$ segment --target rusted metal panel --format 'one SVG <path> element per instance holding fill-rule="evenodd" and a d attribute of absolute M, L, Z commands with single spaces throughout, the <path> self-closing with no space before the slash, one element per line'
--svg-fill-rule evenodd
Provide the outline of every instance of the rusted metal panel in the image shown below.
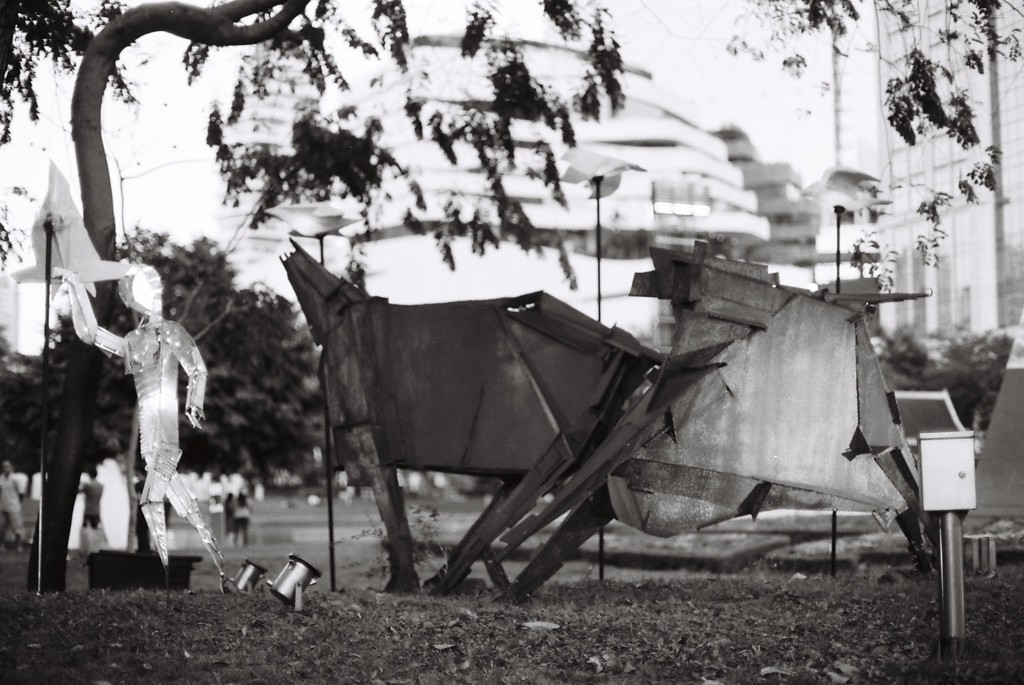
<path fill-rule="evenodd" d="M 674 348 L 649 389 L 630 408 L 594 454 L 565 483 L 546 508 L 519 523 L 501 539 L 512 548 L 567 511 L 577 511 L 592 494 L 606 489 L 615 516 L 629 525 L 655 535 L 670 536 L 737 516 L 778 508 L 872 511 L 882 524 L 917 506 L 915 465 L 904 458 L 907 443 L 897 417 L 889 410 L 887 391 L 864 328 L 863 309 L 775 286 L 772 279 L 752 280 L 744 269 L 719 269 L 722 260 L 708 260 L 701 249 L 689 254 L 655 254 L 656 275 L 635 278 L 635 292 L 673 300 L 677 327 Z M 549 557 L 567 554 L 564 542 L 541 550 L 512 585 L 509 593 L 518 598 L 516 587 L 536 587 L 557 564 Z M 917 554 L 922 554 L 919 521 L 903 516 L 899 521 Z M 716 320 L 710 311 L 725 301 L 738 305 L 724 314 L 729 321 Z M 751 288 L 764 289 L 758 297 Z"/>
<path fill-rule="evenodd" d="M 301 305 L 323 348 L 321 373 L 336 453 L 358 482 L 372 485 L 392 546 L 392 577 L 396 587 L 406 588 L 415 577 L 404 509 L 392 466 L 497 476 L 507 480 L 502 496 L 484 511 L 431 586 L 436 593 L 451 590 L 499 534 L 525 515 L 578 461 L 593 452 L 622 413 L 624 402 L 662 356 L 622 331 L 606 327 L 542 292 L 514 298 L 411 306 L 394 305 L 381 298 L 373 298 L 325 270 L 297 246 L 283 262 Z M 490 571 L 498 574 L 497 560 L 491 560 Z"/>
<path fill-rule="evenodd" d="M 676 320 L 676 326 L 673 334 L 670 358 L 694 366 L 703 366 L 709 364 L 712 358 L 737 339 L 752 333 L 752 328 L 747 325 L 709 317 L 706 313 L 680 308 L 673 308 L 673 314 Z M 712 357 L 707 356 L 707 350 L 714 350 Z"/>

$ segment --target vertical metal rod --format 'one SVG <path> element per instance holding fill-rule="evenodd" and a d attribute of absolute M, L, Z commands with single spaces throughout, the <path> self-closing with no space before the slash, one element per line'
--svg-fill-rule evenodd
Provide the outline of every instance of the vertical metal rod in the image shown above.
<path fill-rule="evenodd" d="M 831 548 L 830 571 L 831 577 L 835 577 L 836 573 L 837 538 L 837 510 L 833 509 L 832 513 L 831 530 Z"/>
<path fill-rule="evenodd" d="M 956 512 L 942 512 L 940 516 L 940 530 L 939 549 L 940 563 L 939 586 L 940 634 L 940 660 L 956 662 L 962 653 L 965 636 L 965 619 L 963 565 L 963 543 L 961 516 Z"/>
<path fill-rule="evenodd" d="M 1013 263 L 1012 250 L 1006 249 L 1006 219 L 1005 215 L 1007 200 L 1004 183 L 1001 156 L 996 155 L 992 160 L 992 173 L 994 177 L 993 197 L 994 223 L 994 253 L 996 257 L 996 278 L 997 292 L 1004 293 L 1004 284 L 1008 285 L 1009 271 Z M 988 60 L 991 144 L 993 149 L 1003 150 L 1001 103 L 1003 91 L 1000 81 L 999 56 L 1001 52 L 999 45 L 1000 35 L 997 25 L 997 17 L 994 12 L 988 19 L 987 26 L 989 43 Z M 1015 324 L 1017 314 L 1009 297 L 1003 296 L 997 299 L 997 325 L 1002 326 Z"/>
<path fill-rule="evenodd" d="M 602 251 L 602 233 L 600 209 L 601 186 L 603 181 L 603 177 L 599 176 L 594 178 L 594 184 L 596 200 L 596 251 L 597 273 L 597 319 L 599 323 L 602 321 L 602 282 L 601 273 Z"/>
<path fill-rule="evenodd" d="M 841 218 L 844 208 L 838 205 L 834 207 L 836 219 L 836 294 L 841 294 L 841 289 L 840 265 L 841 261 L 840 236 Z M 835 577 L 836 571 L 837 529 L 837 510 L 833 509 L 832 513 L 831 530 L 831 545 L 830 576 Z M 837 129 L 837 155 L 838 153 L 838 127 Z"/>
<path fill-rule="evenodd" d="M 597 319 L 600 324 L 602 320 L 602 290 L 601 267 L 602 253 L 600 208 L 601 188 L 603 177 L 598 176 L 593 179 L 596 202 L 596 251 L 597 273 Z M 605 575 L 604 550 L 605 544 L 603 526 L 598 533 L 599 580 L 603 581 Z"/>
<path fill-rule="evenodd" d="M 836 217 L 836 292 L 838 295 L 841 291 L 840 264 L 841 262 L 840 237 L 841 216 L 844 210 L 844 208 L 840 206 L 835 206 L 834 209 Z"/>
<path fill-rule="evenodd" d="M 336 591 L 335 553 L 333 497 L 333 485 L 334 473 L 332 456 L 329 417 L 326 394 L 325 383 L 322 382 L 323 401 L 324 445 L 323 458 L 326 476 L 326 489 L 328 516 L 330 583 L 330 588 L 332 592 Z M 318 236 L 320 251 L 320 265 L 325 268 L 324 240 L 326 236 L 322 234 Z M 299 603 L 297 610 L 301 610 L 301 597 Z"/>
<path fill-rule="evenodd" d="M 51 218 L 44 221 L 46 239 L 45 251 L 44 316 L 44 336 L 42 354 L 42 402 L 40 460 L 40 496 L 37 520 L 37 595 L 42 596 L 43 542 L 43 508 L 46 478 L 45 480 L 47 455 L 48 409 L 49 348 L 50 330 L 49 324 L 50 296 L 50 280 L 52 276 L 52 244 L 54 228 Z"/>

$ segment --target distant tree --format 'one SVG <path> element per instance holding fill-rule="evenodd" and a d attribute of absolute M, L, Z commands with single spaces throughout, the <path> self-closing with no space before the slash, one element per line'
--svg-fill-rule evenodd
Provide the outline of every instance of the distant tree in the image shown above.
<path fill-rule="evenodd" d="M 923 389 L 925 376 L 930 362 L 928 349 L 923 341 L 910 328 L 900 328 L 888 336 L 882 338 L 882 345 L 879 359 L 887 381 L 894 389 L 909 390 Z"/>
<path fill-rule="evenodd" d="M 964 425 L 980 431 L 987 430 L 1005 371 L 1012 344 L 1012 337 L 999 333 L 979 335 L 966 333 L 961 333 L 945 340 L 940 349 L 940 356 L 928 376 L 928 382 L 934 388 L 947 388 L 954 406 Z"/>
<path fill-rule="evenodd" d="M 2 365 L 5 357 L 11 353 L 11 350 L 6 337 L 6 328 L 0 323 L 0 365 Z"/>
<path fill-rule="evenodd" d="M 32 473 L 38 470 L 40 451 L 39 447 L 41 430 L 42 382 L 41 366 L 38 357 L 27 357 L 11 352 L 0 359 L 0 443 L 17 471 Z M 49 386 L 51 397 L 56 398 L 60 391 L 59 378 L 53 377 Z M 57 417 L 55 401 L 50 415 L 51 421 Z"/>
<path fill-rule="evenodd" d="M 901 330 L 883 340 L 880 359 L 885 377 L 894 389 L 911 390 L 948 390 L 952 403 L 962 423 L 974 430 L 982 431 L 987 430 L 1012 346 L 1012 338 L 1001 333 L 979 334 L 960 332 L 947 336 L 918 337 L 911 331 Z"/>

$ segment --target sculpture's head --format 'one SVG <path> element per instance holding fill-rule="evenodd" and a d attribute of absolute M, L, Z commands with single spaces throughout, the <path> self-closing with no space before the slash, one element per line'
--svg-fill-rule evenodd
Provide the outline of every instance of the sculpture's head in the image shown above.
<path fill-rule="evenodd" d="M 288 277 L 317 344 L 323 344 L 328 332 L 341 320 L 337 314 L 351 304 L 369 300 L 370 296 L 361 288 L 331 273 L 314 259 L 293 240 L 294 252 L 281 258 Z"/>
<path fill-rule="evenodd" d="M 119 295 L 128 306 L 146 316 L 152 321 L 158 321 L 162 319 L 162 287 L 158 273 L 153 267 L 146 265 L 133 265 L 121 279 L 118 287 Z"/>

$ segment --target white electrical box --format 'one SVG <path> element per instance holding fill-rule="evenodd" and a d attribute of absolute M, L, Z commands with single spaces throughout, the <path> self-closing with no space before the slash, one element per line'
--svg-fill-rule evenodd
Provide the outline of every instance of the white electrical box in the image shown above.
<path fill-rule="evenodd" d="M 975 509 L 977 505 L 975 481 L 975 460 L 974 433 L 970 431 L 963 432 L 921 433 L 919 441 L 922 507 L 926 511 L 955 511 Z"/>

